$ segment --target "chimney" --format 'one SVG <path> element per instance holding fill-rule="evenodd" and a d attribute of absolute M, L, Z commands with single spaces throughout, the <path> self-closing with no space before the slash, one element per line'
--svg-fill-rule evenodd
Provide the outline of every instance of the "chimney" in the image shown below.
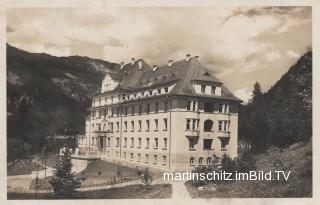
<path fill-rule="evenodd" d="M 142 69 L 142 65 L 143 66 L 142 60 L 139 60 L 138 62 L 138 66 L 141 72 Z"/>
<path fill-rule="evenodd" d="M 134 65 L 135 61 L 135 58 L 131 58 L 131 65 Z"/>
<path fill-rule="evenodd" d="M 158 68 L 158 66 L 157 65 L 153 65 L 153 71 L 155 72 Z"/>
<path fill-rule="evenodd" d="M 191 55 L 190 54 L 186 54 L 186 62 L 189 62 L 191 57 Z"/>
<path fill-rule="evenodd" d="M 173 60 L 169 60 L 168 63 L 168 67 L 171 67 L 173 64 Z"/>
<path fill-rule="evenodd" d="M 195 60 L 199 60 L 199 56 L 195 56 Z"/>
<path fill-rule="evenodd" d="M 124 68 L 124 62 L 121 62 L 120 65 L 120 70 Z"/>

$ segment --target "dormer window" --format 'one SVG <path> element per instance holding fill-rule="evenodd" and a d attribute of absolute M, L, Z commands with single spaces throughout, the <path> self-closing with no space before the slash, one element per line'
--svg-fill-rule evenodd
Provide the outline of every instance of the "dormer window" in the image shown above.
<path fill-rule="evenodd" d="M 215 94 L 216 87 L 215 86 L 211 86 L 211 94 Z"/>
<path fill-rule="evenodd" d="M 201 85 L 201 93 L 205 93 L 206 85 Z"/>

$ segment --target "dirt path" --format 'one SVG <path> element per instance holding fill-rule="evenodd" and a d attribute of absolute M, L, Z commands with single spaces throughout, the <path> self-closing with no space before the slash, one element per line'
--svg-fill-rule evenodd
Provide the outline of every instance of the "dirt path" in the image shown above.
<path fill-rule="evenodd" d="M 173 189 L 172 199 L 191 199 L 190 195 L 189 194 L 185 185 L 184 186 L 185 181 L 172 181 L 172 191 Z"/>

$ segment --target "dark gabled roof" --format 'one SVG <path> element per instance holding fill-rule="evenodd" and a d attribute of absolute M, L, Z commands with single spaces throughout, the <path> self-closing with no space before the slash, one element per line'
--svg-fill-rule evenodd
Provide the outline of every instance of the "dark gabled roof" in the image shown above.
<path fill-rule="evenodd" d="M 177 83 L 168 95 L 184 95 L 191 96 L 208 97 L 208 95 L 204 95 L 196 93 L 193 87 L 192 82 L 203 82 L 208 83 L 213 85 L 217 85 L 221 86 L 222 92 L 221 96 L 210 96 L 221 99 L 223 98 L 238 101 L 242 101 L 236 97 L 223 85 L 221 81 L 216 78 L 207 68 L 202 65 L 200 61 L 194 58 L 190 58 L 188 62 L 184 59 L 179 61 L 174 62 L 171 66 L 165 65 L 159 66 L 154 72 L 152 69 L 144 60 L 141 60 L 143 65 L 141 71 L 138 66 L 138 60 L 133 65 L 127 64 L 117 73 L 109 73 L 112 78 L 114 77 L 120 81 L 119 85 L 115 91 L 123 90 L 132 91 L 136 91 L 145 89 L 149 89 L 153 88 L 157 86 L 169 85 L 173 83 Z"/>

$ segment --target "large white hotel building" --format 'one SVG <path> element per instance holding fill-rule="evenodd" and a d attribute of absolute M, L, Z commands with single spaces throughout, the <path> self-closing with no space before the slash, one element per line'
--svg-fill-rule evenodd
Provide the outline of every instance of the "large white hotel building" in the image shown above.
<path fill-rule="evenodd" d="M 167 65 L 150 67 L 144 60 L 133 60 L 128 64 L 121 63 L 117 71 L 107 73 L 99 90 L 92 95 L 92 105 L 89 109 L 91 115 L 87 117 L 85 135 L 78 138 L 79 153 L 93 153 L 104 159 L 116 161 L 120 163 L 131 163 L 137 165 L 150 166 L 161 169 L 172 170 L 188 170 L 194 166 L 209 165 L 226 154 L 234 158 L 237 154 L 238 128 L 238 108 L 241 101 L 237 98 L 205 67 L 201 63 L 197 56 L 193 57 L 187 55 L 185 59 L 175 62 L 169 61 Z"/>

